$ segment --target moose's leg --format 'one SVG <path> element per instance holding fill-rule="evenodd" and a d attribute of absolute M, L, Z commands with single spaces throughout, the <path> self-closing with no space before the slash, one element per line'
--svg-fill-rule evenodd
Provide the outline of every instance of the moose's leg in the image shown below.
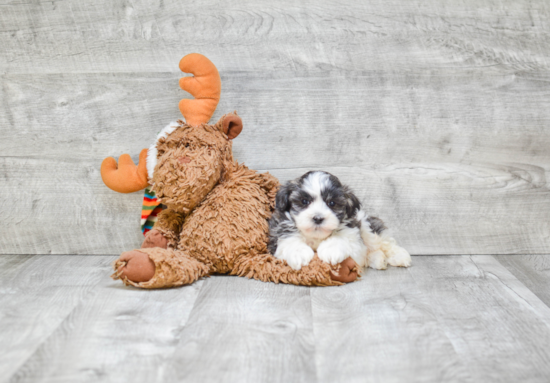
<path fill-rule="evenodd" d="M 188 256 L 185 252 L 172 249 L 164 249 L 157 247 L 153 248 L 144 248 L 123 253 L 118 260 L 114 263 L 115 272 L 112 276 L 113 279 L 121 279 L 124 284 L 142 288 L 158 288 L 179 286 L 192 283 L 201 277 L 209 274 L 209 267 L 203 263 L 195 259 Z"/>
<path fill-rule="evenodd" d="M 251 254 L 249 255 L 244 255 L 238 258 L 230 274 L 252 278 L 267 282 L 284 283 L 309 286 L 313 285 L 318 286 L 329 286 L 352 282 L 357 279 L 359 271 L 357 265 L 353 259 L 348 258 L 341 263 L 335 266 L 329 264 L 321 261 L 316 254 L 308 266 L 304 266 L 299 270 L 294 270 L 284 261 L 276 258 L 270 254 L 265 254 L 255 255 Z"/>

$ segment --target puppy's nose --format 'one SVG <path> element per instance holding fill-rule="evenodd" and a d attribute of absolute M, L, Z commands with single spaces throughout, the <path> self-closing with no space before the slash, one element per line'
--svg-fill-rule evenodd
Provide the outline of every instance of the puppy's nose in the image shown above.
<path fill-rule="evenodd" d="M 192 160 L 189 157 L 185 156 L 178 158 L 178 161 L 181 163 L 188 163 Z"/>
<path fill-rule="evenodd" d="M 315 224 L 320 224 L 324 221 L 324 217 L 319 216 L 315 216 L 314 215 L 313 220 Z"/>

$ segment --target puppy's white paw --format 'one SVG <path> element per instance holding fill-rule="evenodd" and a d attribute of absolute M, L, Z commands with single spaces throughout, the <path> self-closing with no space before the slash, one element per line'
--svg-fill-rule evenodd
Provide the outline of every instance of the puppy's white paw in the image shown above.
<path fill-rule="evenodd" d="M 386 255 L 381 250 L 377 250 L 372 252 L 368 253 L 368 266 L 374 269 L 383 270 L 385 270 L 387 267 Z"/>
<path fill-rule="evenodd" d="M 399 246 L 395 245 L 391 249 L 392 251 L 388 254 L 387 263 L 392 266 L 405 267 L 409 267 L 412 262 L 410 254 L 403 248 Z"/>
<path fill-rule="evenodd" d="M 292 241 L 294 242 L 281 243 L 277 248 L 275 255 L 276 258 L 286 261 L 291 268 L 295 270 L 300 270 L 302 266 L 308 265 L 314 256 L 314 252 L 312 248 L 303 243 Z"/>
<path fill-rule="evenodd" d="M 347 252 L 347 246 L 344 246 L 340 241 L 329 238 L 320 244 L 317 250 L 318 257 L 323 261 L 330 264 L 335 265 L 343 261 L 350 256 Z"/>

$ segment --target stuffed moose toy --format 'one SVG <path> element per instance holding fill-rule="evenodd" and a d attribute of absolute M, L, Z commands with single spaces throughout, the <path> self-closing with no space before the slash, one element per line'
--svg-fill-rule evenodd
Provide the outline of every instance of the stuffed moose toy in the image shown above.
<path fill-rule="evenodd" d="M 308 266 L 295 271 L 283 261 L 268 253 L 268 221 L 273 211 L 279 183 L 277 179 L 268 173 L 260 174 L 235 161 L 232 155 L 232 141 L 243 129 L 241 118 L 235 113 L 225 114 L 213 125 L 207 124 L 216 108 L 221 93 L 221 80 L 217 69 L 211 61 L 199 54 L 189 54 L 179 62 L 180 70 L 195 76 L 180 78 L 179 86 L 194 96 L 195 100 L 183 99 L 178 106 L 185 119 L 169 125 L 160 132 L 154 144 L 140 153 L 138 167 L 133 162 L 128 154 L 121 155 L 118 163 L 111 157 L 104 159 L 101 168 L 102 179 L 107 186 L 116 192 L 129 193 L 143 189 L 150 185 L 163 207 L 152 230 L 148 231 L 141 248 L 123 253 L 115 263 L 113 279 L 121 279 L 124 284 L 142 288 L 161 288 L 190 284 L 202 277 L 217 273 L 242 276 L 268 282 L 280 282 L 301 285 L 337 285 L 355 280 L 359 274 L 355 262 L 350 258 L 335 266 L 322 262 L 316 255 Z"/>

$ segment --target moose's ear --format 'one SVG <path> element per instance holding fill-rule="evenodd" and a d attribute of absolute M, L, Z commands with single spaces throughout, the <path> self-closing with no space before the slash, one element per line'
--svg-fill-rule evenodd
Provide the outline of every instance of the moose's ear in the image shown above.
<path fill-rule="evenodd" d="M 243 126 L 242 119 L 238 115 L 234 114 L 228 114 L 221 118 L 223 119 L 221 126 L 223 131 L 227 135 L 230 140 L 235 138 L 242 132 Z"/>

